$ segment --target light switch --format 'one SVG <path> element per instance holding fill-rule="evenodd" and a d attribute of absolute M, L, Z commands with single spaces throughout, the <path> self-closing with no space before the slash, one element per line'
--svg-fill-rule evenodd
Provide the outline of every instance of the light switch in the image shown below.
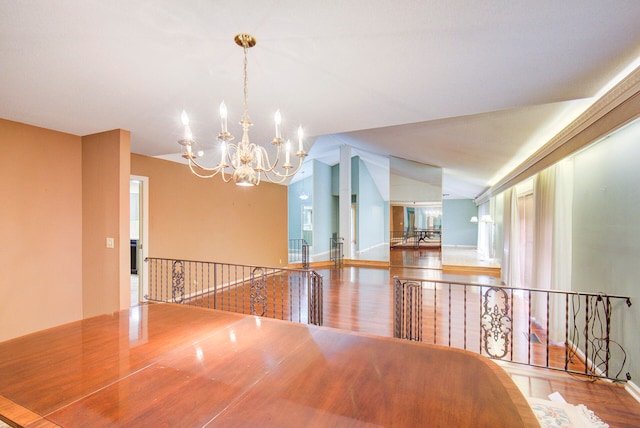
<path fill-rule="evenodd" d="M 106 240 L 106 247 L 109 248 L 114 248 L 114 238 L 107 237 Z"/>

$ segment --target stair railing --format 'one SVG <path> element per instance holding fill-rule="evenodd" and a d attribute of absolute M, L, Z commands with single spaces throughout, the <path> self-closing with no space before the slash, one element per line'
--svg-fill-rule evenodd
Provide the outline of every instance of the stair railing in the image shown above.
<path fill-rule="evenodd" d="M 620 324 L 625 310 L 632 305 L 630 297 L 597 293 L 518 288 L 503 286 L 394 277 L 394 337 L 470 350 L 495 359 L 615 380 L 630 380 L 630 375 L 626 371 L 626 352 L 616 339 L 621 333 L 613 329 Z"/>
<path fill-rule="evenodd" d="M 147 265 L 149 282 L 148 293 L 144 296 L 147 301 L 167 302 L 255 315 L 309 324 L 322 325 L 322 316 L 323 278 L 314 271 L 303 269 L 291 269 L 199 261 L 158 258 L 148 257 L 145 261 Z"/>

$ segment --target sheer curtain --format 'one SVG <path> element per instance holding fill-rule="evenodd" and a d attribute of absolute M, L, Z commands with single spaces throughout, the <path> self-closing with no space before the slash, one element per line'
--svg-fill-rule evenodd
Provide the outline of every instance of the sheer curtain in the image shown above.
<path fill-rule="evenodd" d="M 538 173 L 534 178 L 533 192 L 534 202 L 534 232 L 532 288 L 548 290 L 551 288 L 553 245 L 553 237 L 555 201 L 555 190 L 556 168 L 553 166 Z M 547 319 L 546 314 L 546 300 L 543 293 L 534 293 L 532 297 L 532 315 L 534 319 L 546 328 Z"/>
<path fill-rule="evenodd" d="M 555 208 L 553 236 L 551 289 L 567 291 L 571 290 L 572 274 L 572 222 L 573 200 L 573 159 L 567 159 L 556 165 Z M 564 342 L 565 338 L 564 324 L 565 320 L 565 301 L 557 298 L 551 301 L 551 310 L 552 314 L 550 324 L 550 339 L 555 342 Z"/>
<path fill-rule="evenodd" d="M 503 244 L 502 275 L 502 279 L 506 285 L 516 287 L 521 287 L 520 278 L 520 230 L 518 204 L 518 195 L 516 186 L 505 192 L 503 224 Z"/>
<path fill-rule="evenodd" d="M 492 257 L 491 254 L 489 234 L 489 229 L 486 223 L 480 222 L 478 224 L 478 246 L 477 248 L 481 255 L 485 257 Z M 488 201 L 478 206 L 478 218 L 481 219 L 486 215 L 490 215 L 490 202 Z"/>
<path fill-rule="evenodd" d="M 571 286 L 571 230 L 573 175 L 573 168 L 571 160 L 566 160 L 537 174 L 534 180 L 534 228 L 533 273 L 532 283 L 534 288 L 549 290 L 569 290 Z M 549 332 L 551 340 L 557 342 L 564 340 L 564 300 L 551 294 L 550 301 L 550 307 Z M 546 300 L 542 295 L 538 295 L 533 298 L 532 315 L 542 326 L 546 327 Z"/>
<path fill-rule="evenodd" d="M 572 222 L 573 200 L 573 159 L 567 159 L 556 165 L 557 172 L 555 202 L 556 207 L 554 221 L 553 242 L 552 279 L 552 289 L 563 290 L 571 290 L 572 246 Z"/>

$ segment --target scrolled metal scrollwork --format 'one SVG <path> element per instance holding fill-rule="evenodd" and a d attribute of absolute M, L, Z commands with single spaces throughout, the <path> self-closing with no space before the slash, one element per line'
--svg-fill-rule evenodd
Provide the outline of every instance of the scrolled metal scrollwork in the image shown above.
<path fill-rule="evenodd" d="M 172 264 L 172 298 L 173 302 L 177 303 L 181 303 L 184 301 L 185 293 L 185 283 L 184 266 L 183 262 L 179 260 L 175 260 Z"/>
<path fill-rule="evenodd" d="M 418 341 L 422 341 L 422 286 L 419 282 L 409 281 L 402 282 L 395 277 L 394 284 L 394 337 Z"/>
<path fill-rule="evenodd" d="M 267 309 L 267 299 L 266 276 L 263 268 L 257 267 L 251 271 L 250 288 L 250 310 L 252 315 L 265 316 Z M 261 311 L 259 313 L 257 308 Z"/>
<path fill-rule="evenodd" d="M 481 326 L 483 333 L 483 337 L 484 349 L 490 357 L 498 359 L 505 357 L 509 351 L 510 339 L 512 332 L 512 320 L 510 314 L 510 299 L 508 293 L 503 289 L 496 287 L 491 287 L 484 293 L 482 305 L 483 309 L 481 316 Z"/>

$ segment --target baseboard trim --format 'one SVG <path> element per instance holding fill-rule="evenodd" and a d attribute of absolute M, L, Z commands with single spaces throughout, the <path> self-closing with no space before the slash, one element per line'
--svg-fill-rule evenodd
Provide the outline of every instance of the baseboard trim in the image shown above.
<path fill-rule="evenodd" d="M 377 268 L 388 269 L 390 265 L 389 261 L 362 260 L 354 259 L 344 259 L 341 267 L 352 267 Z M 334 262 L 330 260 L 322 260 L 324 261 L 309 262 L 309 269 L 332 268 L 334 267 Z M 287 264 L 287 268 L 298 269 L 302 269 L 302 263 L 292 263 L 288 265 Z"/>
<path fill-rule="evenodd" d="M 581 360 L 586 363 L 587 370 L 591 371 L 591 372 L 595 371 L 595 375 L 601 377 L 603 381 L 607 381 L 611 382 L 612 380 L 606 378 L 605 371 L 593 363 L 593 361 L 585 355 L 584 351 L 577 347 L 575 345 L 571 340 L 567 341 L 568 346 L 575 354 Z"/>
<path fill-rule="evenodd" d="M 384 268 L 387 269 L 391 266 L 389 261 L 361 260 L 355 259 L 344 259 L 343 266 L 356 267 Z"/>
<path fill-rule="evenodd" d="M 500 278 L 501 274 L 501 267 L 472 266 L 452 265 L 444 265 L 443 263 L 442 268 L 443 273 L 458 274 L 488 275 L 489 276 Z"/>
<path fill-rule="evenodd" d="M 625 390 L 637 401 L 640 402 L 640 387 L 633 382 L 631 381 L 627 381 L 625 386 Z"/>

